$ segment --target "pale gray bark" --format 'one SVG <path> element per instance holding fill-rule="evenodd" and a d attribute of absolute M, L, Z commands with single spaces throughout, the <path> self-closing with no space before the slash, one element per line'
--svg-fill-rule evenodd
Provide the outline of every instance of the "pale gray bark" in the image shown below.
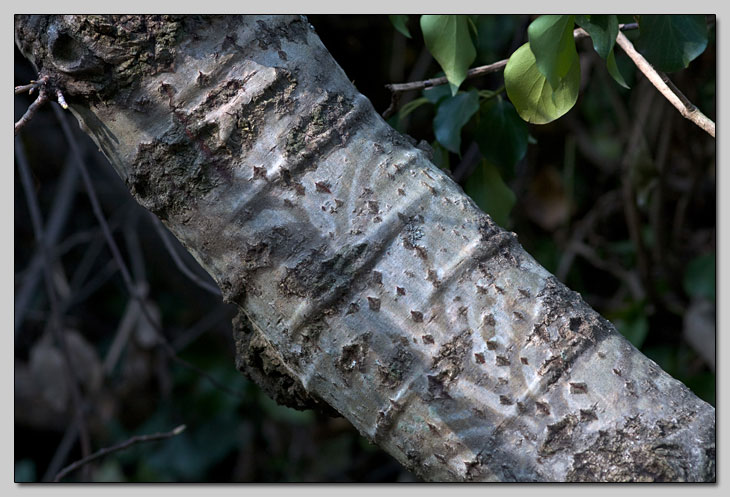
<path fill-rule="evenodd" d="M 538 264 L 518 244 L 516 234 L 502 231 L 416 146 L 387 126 L 331 57 L 304 18 L 298 16 L 160 17 L 20 16 L 16 18 L 16 41 L 23 52 L 64 91 L 71 109 L 140 202 L 160 218 L 219 284 L 226 300 L 238 304 L 241 312 L 234 325 L 239 366 L 281 402 L 298 407 L 329 405 L 413 472 L 428 480 L 544 481 L 715 480 L 715 410 L 637 351 L 606 321 Z"/>

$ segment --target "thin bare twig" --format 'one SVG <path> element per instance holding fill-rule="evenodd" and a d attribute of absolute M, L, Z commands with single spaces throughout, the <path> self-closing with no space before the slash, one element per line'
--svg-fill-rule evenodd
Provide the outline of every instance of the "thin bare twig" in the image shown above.
<path fill-rule="evenodd" d="M 16 86 L 14 89 L 14 94 L 16 95 L 24 93 L 29 91 L 37 86 L 37 82 L 32 82 L 28 84 Z"/>
<path fill-rule="evenodd" d="M 121 443 L 111 447 L 104 448 L 65 467 L 55 477 L 54 482 L 59 482 L 69 473 L 95 460 L 115 452 L 123 450 L 139 443 L 163 440 L 171 438 L 180 434 L 186 429 L 186 425 L 181 425 L 168 432 L 134 436 Z"/>
<path fill-rule="evenodd" d="M 397 84 L 389 84 L 385 85 L 387 89 L 394 93 L 400 93 L 424 89 L 442 85 L 449 82 L 445 76 L 426 80 Z M 505 59 L 491 64 L 470 69 L 467 73 L 466 80 L 470 80 L 483 75 L 501 71 L 506 65 L 509 59 Z"/>
<path fill-rule="evenodd" d="M 46 85 L 49 80 L 49 76 L 45 75 L 38 80 L 31 80 L 29 84 L 16 86 L 14 90 L 15 95 L 20 94 L 27 92 L 31 94 L 37 89 L 42 87 Z"/>
<path fill-rule="evenodd" d="M 20 130 L 30 122 L 30 121 L 39 108 L 48 100 L 47 94 L 42 87 L 38 96 L 34 102 L 30 105 L 24 115 L 15 123 L 14 128 L 14 134 L 17 135 Z"/>
<path fill-rule="evenodd" d="M 650 63 L 636 50 L 631 42 L 623 33 L 618 33 L 617 42 L 638 68 L 666 99 L 679 111 L 682 116 L 694 123 L 713 137 L 715 137 L 715 123 L 706 116 L 698 109 L 674 86 L 666 75 L 660 73 L 652 67 Z"/>
<path fill-rule="evenodd" d="M 75 424 L 68 425 L 61 441 L 57 447 L 55 452 L 40 482 L 50 482 L 59 471 L 71 450 L 74 446 L 78 435 L 78 425 Z"/>

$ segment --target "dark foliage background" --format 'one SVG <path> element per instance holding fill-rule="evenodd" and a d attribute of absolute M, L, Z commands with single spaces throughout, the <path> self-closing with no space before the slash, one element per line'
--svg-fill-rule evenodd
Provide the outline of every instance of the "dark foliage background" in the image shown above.
<path fill-rule="evenodd" d="M 88 451 L 117 444 L 134 435 L 168 431 L 183 423 L 188 429 L 174 438 L 137 445 L 99 460 L 66 477 L 71 481 L 174 481 L 237 482 L 332 481 L 379 482 L 416 480 L 389 456 L 368 443 L 345 420 L 277 406 L 235 370 L 230 321 L 235 310 L 182 273 L 170 250 L 201 280 L 211 281 L 177 242 L 157 227 L 151 215 L 138 206 L 95 145 L 71 123 L 106 219 L 137 287 L 147 292 L 147 313 L 158 321 L 178 357 L 204 371 L 204 375 L 183 366 L 155 343 L 153 328 L 131 298 L 94 215 L 68 143 L 49 104 L 21 132 L 16 142 L 15 209 L 15 481 L 51 480 L 59 469 L 84 455 L 78 427 L 88 435 Z M 618 63 L 632 89 L 624 90 L 611 80 L 587 39 L 578 44 L 584 82 L 577 106 L 552 124 L 529 127 L 532 140 L 525 158 L 511 171 L 499 171 L 517 199 L 505 222 L 534 257 L 615 324 L 636 346 L 707 401 L 715 404 L 715 271 L 716 224 L 715 141 L 675 112 L 617 50 Z M 351 79 L 381 113 L 390 105 L 390 95 L 383 85 L 433 77 L 440 70 L 427 51 L 412 19 L 410 41 L 395 31 L 386 16 L 317 15 L 308 17 L 323 41 Z M 494 16 L 478 16 L 478 65 L 504 59 L 525 41 L 530 15 Z M 715 119 L 715 29 L 711 26 L 709 47 L 688 69 L 671 75 L 678 87 L 711 119 Z M 443 153 L 436 144 L 436 161 L 452 172 L 475 198 L 479 196 L 478 153 L 473 144 L 477 130 L 466 128 L 462 137 L 462 154 Z M 45 256 L 51 261 L 52 288 L 59 305 L 61 326 L 77 378 L 75 397 L 60 347 L 52 332 L 50 302 L 42 268 Z M 403 120 L 395 116 L 388 121 L 402 131 L 433 144 L 433 105 L 423 105 Z M 43 245 L 36 239 L 19 170 L 25 156 L 47 236 Z M 29 63 L 16 51 L 15 85 L 24 84 L 36 77 Z M 636 157 L 626 158 L 633 133 L 643 133 L 646 145 Z M 495 89 L 502 84 L 500 73 L 469 83 L 480 89 Z M 16 121 L 32 101 L 26 94 L 14 97 Z M 628 176 L 637 190 L 635 202 L 627 202 L 621 193 Z M 630 235 L 632 228 L 640 234 L 640 243 Z M 402 105 L 421 94 L 405 95 Z"/>

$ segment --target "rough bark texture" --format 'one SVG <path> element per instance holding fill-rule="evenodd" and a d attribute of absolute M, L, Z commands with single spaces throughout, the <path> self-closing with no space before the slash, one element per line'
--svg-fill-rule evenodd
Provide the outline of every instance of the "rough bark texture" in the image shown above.
<path fill-rule="evenodd" d="M 349 81 L 302 16 L 184 17 L 146 16 L 16 16 L 16 42 L 24 54 L 63 91 L 81 126 L 98 144 L 139 202 L 160 217 L 219 284 L 227 301 L 237 303 L 241 312 L 234 325 L 239 367 L 279 401 L 295 407 L 332 406 L 362 433 L 427 481 L 706 481 L 715 479 L 715 410 L 637 351 L 606 321 L 526 254 L 514 234 L 498 228 L 412 141 L 391 129 Z"/>

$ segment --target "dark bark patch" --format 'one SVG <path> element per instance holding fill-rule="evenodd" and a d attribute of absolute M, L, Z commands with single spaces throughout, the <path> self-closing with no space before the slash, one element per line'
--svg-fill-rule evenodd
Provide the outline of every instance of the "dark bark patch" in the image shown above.
<path fill-rule="evenodd" d="M 547 432 L 544 440 L 539 449 L 540 456 L 551 456 L 561 451 L 570 449 L 573 445 L 573 440 L 576 427 L 578 423 L 578 418 L 574 415 L 570 414 L 553 424 L 547 425 L 546 430 Z"/>
<path fill-rule="evenodd" d="M 321 399 L 310 394 L 306 391 L 299 380 L 289 372 L 282 357 L 261 332 L 252 327 L 247 317 L 240 311 L 233 321 L 233 335 L 236 348 L 236 368 L 257 384 L 273 399 L 279 404 L 299 410 L 314 409 L 332 416 L 340 415 Z"/>
<path fill-rule="evenodd" d="M 546 416 L 550 415 L 550 408 L 548 403 L 541 401 L 536 401 L 535 404 L 538 413 L 542 415 Z"/>
<path fill-rule="evenodd" d="M 593 407 L 592 409 L 581 409 L 579 410 L 580 414 L 580 421 L 583 423 L 593 421 L 598 419 L 598 418 Z"/>
<path fill-rule="evenodd" d="M 573 394 L 586 394 L 588 389 L 586 383 L 580 382 L 570 382 L 570 393 Z"/>
<path fill-rule="evenodd" d="M 287 23 L 278 23 L 266 22 L 261 20 L 257 21 L 257 25 L 255 35 L 253 39 L 261 50 L 267 50 L 270 46 L 277 51 L 280 58 L 286 59 L 286 54 L 282 57 L 281 53 L 283 52 L 281 42 L 283 39 L 293 43 L 305 43 L 307 38 L 308 28 L 308 22 L 300 16 L 296 16 Z"/>
<path fill-rule="evenodd" d="M 330 194 L 332 193 L 331 188 L 330 190 L 331 186 L 328 182 L 315 182 L 315 188 L 317 192 Z"/>
<path fill-rule="evenodd" d="M 647 482 L 686 481 L 689 469 L 686 465 L 686 455 L 681 445 L 654 438 L 650 427 L 645 425 L 636 417 L 627 418 L 622 428 L 614 430 L 601 430 L 593 443 L 584 451 L 576 453 L 573 457 L 573 463 L 565 478 L 570 481 L 630 482 L 635 481 Z M 708 473 L 708 478 L 714 478 L 714 470 L 711 477 Z"/>
<path fill-rule="evenodd" d="M 365 368 L 365 364 L 364 360 L 368 350 L 367 342 L 356 342 L 351 344 L 347 345 L 342 348 L 340 357 L 336 363 L 336 368 L 343 373 L 350 373 L 354 371 L 364 372 Z"/>
<path fill-rule="evenodd" d="M 294 102 L 293 94 L 297 86 L 297 81 L 288 70 L 274 67 L 275 75 L 273 81 L 264 87 L 246 103 L 235 109 L 236 123 L 235 129 L 231 132 L 224 145 L 230 155 L 235 157 L 248 150 L 256 143 L 263 129 L 268 114 L 272 112 L 276 115 L 287 114 L 293 112 Z M 200 119 L 211 110 L 216 109 L 227 102 L 241 92 L 249 78 L 254 77 L 255 71 L 240 80 L 230 80 L 222 82 L 209 92 L 207 97 L 202 106 L 195 110 Z M 288 185 L 291 180 L 291 174 L 287 169 L 285 174 L 282 170 L 282 180 Z"/>
<path fill-rule="evenodd" d="M 437 400 L 452 399 L 448 393 L 448 389 L 442 377 L 444 375 L 441 374 L 437 375 L 427 375 L 427 400 Z"/>
<path fill-rule="evenodd" d="M 390 389 L 394 389 L 400 386 L 412 367 L 414 358 L 407 346 L 399 342 L 395 347 L 388 359 L 386 364 L 378 364 L 377 377 L 380 384 L 385 387 Z"/>
<path fill-rule="evenodd" d="M 381 304 L 381 300 L 379 298 L 375 297 L 367 297 L 368 302 L 369 304 L 369 308 L 375 312 L 379 312 Z"/>
<path fill-rule="evenodd" d="M 423 322 L 423 313 L 419 311 L 415 311 L 411 310 L 411 314 L 413 321 L 419 323 Z"/>
<path fill-rule="evenodd" d="M 211 124 L 202 126 L 195 130 L 183 129 L 184 125 L 178 124 L 160 138 L 148 143 L 143 143 L 139 145 L 126 182 L 131 192 L 143 206 L 163 219 L 167 219 L 172 215 L 181 213 L 214 188 L 218 180 L 214 168 L 212 168 L 204 149 L 200 147 L 196 139 L 191 140 L 187 135 L 192 134 L 202 140 L 214 132 L 217 125 Z"/>
<path fill-rule="evenodd" d="M 362 243 L 353 246 L 349 246 L 328 258 L 324 259 L 320 250 L 313 251 L 302 260 L 294 268 L 286 268 L 286 275 L 279 283 L 279 291 L 283 294 L 289 296 L 320 298 L 324 294 L 336 289 L 343 293 L 349 288 L 363 262 L 362 258 L 367 252 L 368 244 Z"/>
<path fill-rule="evenodd" d="M 465 363 L 466 356 L 471 352 L 472 344 L 471 330 L 466 329 L 441 346 L 433 360 L 432 369 L 440 371 L 440 380 L 446 383 L 447 386 L 458 377 Z"/>
<path fill-rule="evenodd" d="M 323 101 L 315 105 L 310 112 L 305 112 L 287 134 L 285 141 L 285 155 L 295 162 L 303 164 L 305 169 L 313 167 L 312 158 L 323 156 L 329 148 L 337 144 L 344 145 L 351 131 L 344 129 L 343 117 L 353 112 L 352 102 L 342 95 L 328 93 Z"/>
<path fill-rule="evenodd" d="M 511 364 L 509 359 L 505 356 L 501 355 L 497 355 L 495 360 L 495 364 L 498 366 L 508 366 Z"/>
<path fill-rule="evenodd" d="M 287 228 L 280 226 L 271 230 L 255 243 L 244 242 L 243 246 L 239 248 L 236 271 L 225 277 L 221 283 L 222 294 L 225 302 L 242 304 L 250 278 L 258 271 L 272 266 L 277 256 L 277 252 L 281 251 L 285 241 L 290 236 Z"/>

